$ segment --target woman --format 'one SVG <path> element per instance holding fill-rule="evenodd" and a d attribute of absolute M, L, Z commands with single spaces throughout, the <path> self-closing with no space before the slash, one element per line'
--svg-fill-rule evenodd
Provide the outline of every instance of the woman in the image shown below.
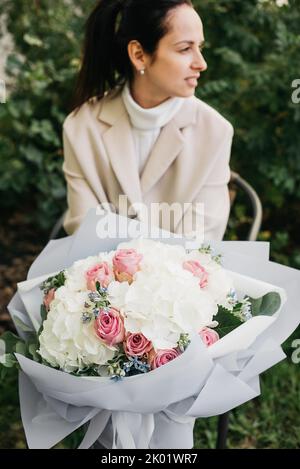
<path fill-rule="evenodd" d="M 204 40 L 202 23 L 190 0 L 100 0 L 87 22 L 84 54 L 76 91 L 75 109 L 64 121 L 64 171 L 67 183 L 68 199 L 68 210 L 64 224 L 65 230 L 70 234 L 76 230 L 88 210 L 100 203 L 110 203 L 119 213 L 127 215 L 142 214 L 137 210 L 128 209 L 131 204 L 138 208 L 142 204 L 150 210 L 151 204 L 163 204 L 159 207 L 164 214 L 149 222 L 167 230 L 188 235 L 193 234 L 204 224 L 204 236 L 206 240 L 222 240 L 227 223 L 230 209 L 228 187 L 230 175 L 229 162 L 233 130 L 231 124 L 212 108 L 194 96 L 197 80 L 207 67 L 202 52 Z M 120 206 L 120 194 L 128 198 L 127 207 Z M 168 216 L 173 207 L 177 208 L 175 216 Z"/>

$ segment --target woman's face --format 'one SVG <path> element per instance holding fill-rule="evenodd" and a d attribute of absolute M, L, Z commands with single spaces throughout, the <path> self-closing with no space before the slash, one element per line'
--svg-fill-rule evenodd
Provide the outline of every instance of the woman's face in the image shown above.
<path fill-rule="evenodd" d="M 203 26 L 200 18 L 196 11 L 191 7 L 187 5 L 182 5 L 171 11 L 169 19 L 169 31 L 160 41 L 155 55 L 155 59 L 149 56 L 145 55 L 145 74 L 139 77 L 140 83 L 151 97 L 155 96 L 159 103 L 170 97 L 188 97 L 193 95 L 201 72 L 207 70 L 207 65 L 204 59 L 201 51 L 204 43 Z"/>

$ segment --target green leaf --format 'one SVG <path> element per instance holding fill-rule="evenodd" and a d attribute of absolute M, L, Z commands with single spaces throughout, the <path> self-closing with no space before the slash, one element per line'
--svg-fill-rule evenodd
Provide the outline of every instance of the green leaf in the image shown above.
<path fill-rule="evenodd" d="M 31 36 L 30 34 L 26 33 L 25 33 L 23 38 L 25 42 L 31 46 L 42 47 L 43 47 L 43 41 L 37 37 Z"/>
<path fill-rule="evenodd" d="M 40 356 L 37 352 L 38 347 L 38 343 L 36 342 L 34 343 L 29 344 L 28 349 L 28 353 L 32 356 L 34 361 L 39 362 L 41 361 L 41 357 Z"/>
<path fill-rule="evenodd" d="M 23 342 L 19 341 L 16 345 L 15 349 L 16 353 L 20 354 L 21 355 L 26 356 L 27 348 L 26 344 Z"/>
<path fill-rule="evenodd" d="M 7 367 L 3 366 L 0 361 L 0 381 L 4 381 L 4 380 L 8 374 L 8 370 Z"/>
<path fill-rule="evenodd" d="M 17 365 L 18 363 L 18 362 L 14 355 L 9 353 L 2 356 L 1 359 L 0 364 L 5 367 L 7 368 L 11 368 Z"/>
<path fill-rule="evenodd" d="M 57 289 L 64 285 L 66 279 L 65 277 L 65 273 L 64 271 L 60 271 L 59 273 L 54 276 L 52 276 L 48 278 L 41 284 L 40 289 L 46 291 L 44 292 L 48 292 L 51 288 Z"/>
<path fill-rule="evenodd" d="M 44 304 L 42 304 L 40 310 L 41 317 L 43 322 L 46 320 L 47 316 L 47 310 Z"/>
<path fill-rule="evenodd" d="M 42 167 L 43 159 L 43 153 L 37 149 L 34 145 L 28 144 L 30 145 L 23 146 L 25 145 L 20 145 L 19 150 L 26 160 L 31 162 L 35 164 L 37 166 L 41 168 Z"/>
<path fill-rule="evenodd" d="M 46 320 L 47 316 L 47 310 L 44 304 L 42 304 L 40 309 L 41 319 L 42 317 L 42 322 L 39 328 L 37 333 L 37 337 L 39 337 L 43 330 L 43 322 Z"/>
<path fill-rule="evenodd" d="M 216 329 L 221 339 L 221 337 L 223 337 L 243 323 L 240 319 L 233 315 L 232 312 L 223 307 L 219 305 L 218 308 L 218 312 L 216 316 L 215 315 L 214 320 L 218 321 L 219 325 Z"/>
<path fill-rule="evenodd" d="M 2 340 L 5 344 L 5 351 L 7 354 L 14 353 L 16 350 L 16 346 L 19 342 L 24 343 L 24 341 L 10 331 L 6 331 L 1 337 L 1 342 Z"/>
<path fill-rule="evenodd" d="M 270 316 L 277 312 L 280 307 L 281 303 L 281 298 L 278 292 L 270 292 L 259 298 L 253 298 L 249 297 L 249 301 L 251 302 L 252 314 L 253 316 L 264 315 Z"/>

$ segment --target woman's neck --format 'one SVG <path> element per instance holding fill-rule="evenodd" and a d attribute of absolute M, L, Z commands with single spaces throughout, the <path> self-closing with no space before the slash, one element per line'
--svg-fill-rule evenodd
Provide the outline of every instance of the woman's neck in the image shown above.
<path fill-rule="evenodd" d="M 143 108 L 148 109 L 153 108 L 159 105 L 168 100 L 171 96 L 159 96 L 152 93 L 150 85 L 148 88 L 144 77 L 138 78 L 134 82 L 130 84 L 130 92 L 132 97 L 137 104 Z"/>

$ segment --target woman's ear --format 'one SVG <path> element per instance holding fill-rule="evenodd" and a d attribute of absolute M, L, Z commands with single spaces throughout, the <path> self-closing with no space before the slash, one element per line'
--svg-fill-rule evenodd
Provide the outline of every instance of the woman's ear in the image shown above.
<path fill-rule="evenodd" d="M 146 55 L 140 43 L 136 40 L 133 40 L 129 42 L 127 47 L 128 53 L 130 59 L 132 64 L 137 72 L 141 72 L 140 71 L 145 69 L 146 67 Z"/>

